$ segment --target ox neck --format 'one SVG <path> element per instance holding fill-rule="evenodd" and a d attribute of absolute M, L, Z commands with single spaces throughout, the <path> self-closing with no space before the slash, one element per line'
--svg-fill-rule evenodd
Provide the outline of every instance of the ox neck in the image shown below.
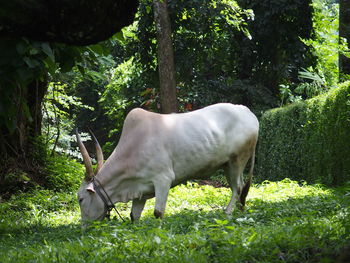
<path fill-rule="evenodd" d="M 108 196 L 112 204 L 121 201 L 118 197 L 118 185 L 120 185 L 120 181 L 121 179 L 117 170 L 113 169 L 112 168 L 108 163 L 106 163 L 95 177 L 99 183 L 97 184 L 102 188 L 103 188 L 105 192 Z"/>
<path fill-rule="evenodd" d="M 111 199 L 102 185 L 97 178 L 93 178 L 92 181 L 92 185 L 93 183 L 96 192 L 102 200 L 104 202 L 105 210 L 105 214 L 108 219 L 110 219 L 110 211 L 114 209 L 117 214 L 120 218 L 121 220 L 125 222 L 125 220 L 124 219 L 116 208 L 113 201 Z"/>

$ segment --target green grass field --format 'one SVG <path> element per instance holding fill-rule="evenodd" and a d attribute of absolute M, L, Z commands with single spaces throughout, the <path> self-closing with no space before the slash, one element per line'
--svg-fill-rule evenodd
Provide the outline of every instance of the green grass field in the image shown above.
<path fill-rule="evenodd" d="M 169 197 L 165 218 L 159 221 L 153 218 L 154 199 L 148 201 L 140 222 L 135 224 L 129 223 L 130 203 L 117 205 L 128 222 L 123 222 L 119 219 L 92 224 L 87 230 L 82 230 L 79 221 L 80 216 L 75 193 L 58 193 L 42 190 L 30 193 L 19 194 L 6 201 L 0 202 L 0 262 L 333 262 L 350 242 L 350 186 L 332 189 L 316 185 L 299 184 L 289 180 L 277 182 L 268 182 L 252 187 L 248 197 L 247 206 L 244 212 L 236 211 L 229 217 L 223 211 L 223 207 L 229 202 L 230 190 L 226 188 L 217 188 L 190 183 L 173 188 Z"/>

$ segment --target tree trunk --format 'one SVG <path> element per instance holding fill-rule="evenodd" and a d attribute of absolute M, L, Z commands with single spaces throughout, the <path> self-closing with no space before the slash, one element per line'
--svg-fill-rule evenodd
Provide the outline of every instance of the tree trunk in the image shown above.
<path fill-rule="evenodd" d="M 2 180 L 1 176 L 13 170 L 19 169 L 28 172 L 35 173 L 38 167 L 38 160 L 34 157 L 36 152 L 35 138 L 41 134 L 42 111 L 41 108 L 43 98 L 47 90 L 47 80 L 35 81 L 31 83 L 26 87 L 18 86 L 16 91 L 11 97 L 11 101 L 17 108 L 17 114 L 13 121 L 16 128 L 10 131 L 6 125 L 0 125 L 0 153 L 2 157 L 0 161 L 0 185 Z"/>
<path fill-rule="evenodd" d="M 175 74 L 174 57 L 171 34 L 171 26 L 169 17 L 167 9 L 167 0 L 154 0 L 154 12 L 156 28 L 157 32 L 158 54 L 158 64 L 160 87 L 160 94 L 161 110 L 163 113 L 167 113 L 178 112 L 178 104 L 176 94 L 176 85 Z"/>
<path fill-rule="evenodd" d="M 348 46 L 349 48 L 350 34 L 350 1 L 348 0 L 340 0 L 339 3 L 339 37 L 347 39 Z M 345 56 L 341 54 L 339 54 L 339 68 L 340 78 L 341 80 L 341 75 L 346 74 L 350 74 L 350 59 Z"/>

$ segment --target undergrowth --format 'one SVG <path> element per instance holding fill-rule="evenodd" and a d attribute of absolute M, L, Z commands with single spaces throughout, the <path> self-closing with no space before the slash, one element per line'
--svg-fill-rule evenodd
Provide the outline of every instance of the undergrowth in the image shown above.
<path fill-rule="evenodd" d="M 148 201 L 140 222 L 133 224 L 129 222 L 130 203 L 117 205 L 127 222 L 123 222 L 119 219 L 95 223 L 85 230 L 81 228 L 79 220 L 80 216 L 75 193 L 57 192 L 42 190 L 30 193 L 19 194 L 0 204 L 0 262 L 334 262 L 343 252 L 343 248 L 350 243 L 350 186 L 333 189 L 315 185 L 300 184 L 287 179 L 279 182 L 266 182 L 252 187 L 248 197 L 246 211 L 234 211 L 231 216 L 227 216 L 222 209 L 229 202 L 230 190 L 226 188 L 215 188 L 208 185 L 200 186 L 195 183 L 189 183 L 172 189 L 169 198 L 165 218 L 161 220 L 153 219 L 154 200 Z"/>

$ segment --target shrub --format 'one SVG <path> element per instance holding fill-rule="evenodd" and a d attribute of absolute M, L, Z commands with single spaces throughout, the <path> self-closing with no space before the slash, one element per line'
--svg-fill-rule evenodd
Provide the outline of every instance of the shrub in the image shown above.
<path fill-rule="evenodd" d="M 84 173 L 84 167 L 76 161 L 64 155 L 59 155 L 57 154 L 53 156 L 48 158 L 46 165 L 46 173 L 47 175 L 45 179 L 46 183 L 46 188 L 58 191 L 74 191 L 78 189 L 83 177 Z"/>
<path fill-rule="evenodd" d="M 258 146 L 257 155 L 256 176 L 258 181 L 269 180 L 279 180 L 286 177 L 296 180 L 305 180 L 312 183 L 317 182 L 332 185 L 337 185 L 345 182 L 350 179 L 350 81 L 340 85 L 339 87 L 312 99 L 295 103 L 282 108 L 279 108 L 268 111 L 262 116 L 260 123 L 260 136 Z"/>

